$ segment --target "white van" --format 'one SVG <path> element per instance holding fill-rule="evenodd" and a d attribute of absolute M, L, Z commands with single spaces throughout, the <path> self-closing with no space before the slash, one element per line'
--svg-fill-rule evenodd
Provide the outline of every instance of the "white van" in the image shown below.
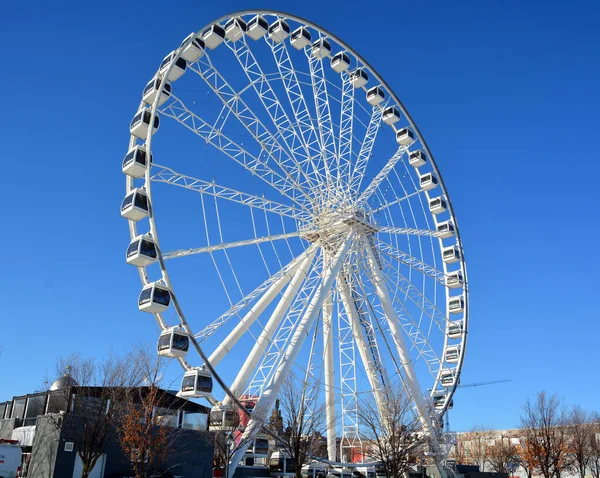
<path fill-rule="evenodd" d="M 22 451 L 20 447 L 16 445 L 4 444 L 0 444 L 0 478 L 15 478 L 20 470 L 21 462 L 21 457 Z"/>

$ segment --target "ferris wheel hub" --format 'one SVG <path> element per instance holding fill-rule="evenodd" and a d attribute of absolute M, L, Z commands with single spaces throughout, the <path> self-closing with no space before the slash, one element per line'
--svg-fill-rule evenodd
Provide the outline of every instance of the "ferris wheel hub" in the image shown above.
<path fill-rule="evenodd" d="M 339 209 L 323 211 L 316 216 L 311 223 L 306 224 L 300 228 L 301 237 L 310 242 L 318 242 L 322 244 L 334 243 L 338 244 L 340 235 L 347 234 L 353 229 L 360 235 L 371 236 L 379 231 L 376 224 L 372 223 L 367 213 L 364 209 L 351 206 Z"/>

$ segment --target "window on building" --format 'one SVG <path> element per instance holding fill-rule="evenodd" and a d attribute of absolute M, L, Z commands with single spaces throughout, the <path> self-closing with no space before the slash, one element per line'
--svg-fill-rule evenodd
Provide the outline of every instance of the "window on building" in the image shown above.
<path fill-rule="evenodd" d="M 23 398 L 19 399 L 15 399 L 13 402 L 13 408 L 11 418 L 23 419 L 24 417 L 25 408 L 26 402 L 26 398 Z"/>
<path fill-rule="evenodd" d="M 184 412 L 183 427 L 184 428 L 200 430 L 206 430 L 207 428 L 208 415 L 202 413 Z"/>

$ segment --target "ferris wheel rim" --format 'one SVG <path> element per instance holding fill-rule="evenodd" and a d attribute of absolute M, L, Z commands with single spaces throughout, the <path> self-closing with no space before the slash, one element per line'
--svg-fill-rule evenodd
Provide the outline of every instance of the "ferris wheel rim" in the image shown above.
<path fill-rule="evenodd" d="M 276 10 L 245 10 L 222 16 L 216 20 L 207 24 L 200 32 L 215 24 L 238 16 L 256 14 L 273 15 L 300 22 L 321 32 L 354 55 L 373 75 L 387 91 L 400 109 L 417 135 L 424 149 L 430 157 L 433 170 L 437 173 L 441 188 L 447 201 L 451 218 L 454 222 L 455 229 L 456 243 L 461 253 L 461 269 L 464 275 L 464 281 L 463 292 L 465 300 L 464 327 L 461 345 L 460 359 L 456 368 L 461 373 L 466 347 L 466 339 L 468 328 L 468 286 L 466 264 L 458 225 L 450 197 L 446 189 L 443 178 L 438 169 L 433 156 L 423 136 L 407 110 L 394 91 L 388 84 L 367 61 L 350 46 L 328 31 L 315 23 L 297 16 Z M 151 231 L 160 251 L 159 241 L 153 214 L 150 214 Z M 152 133 L 150 130 L 146 139 L 147 151 L 151 155 Z M 440 414 L 443 415 L 456 389 L 456 383 L 450 391 L 446 405 Z M 150 168 L 147 168 L 146 181 L 149 195 L 151 198 L 151 179 L 149 175 Z M 143 283 L 147 285 L 148 281 L 144 268 L 138 268 Z M 161 263 L 161 270 L 164 279 L 170 283 L 167 268 Z M 152 121 L 158 110 L 158 98 L 151 107 L 152 115 Z M 138 234 L 134 224 L 129 220 L 132 238 Z M 130 191 L 134 181 L 128 177 L 128 191 Z M 161 89 L 166 79 L 168 72 L 167 71 L 161 80 Z M 180 320 L 187 325 L 185 317 L 181 311 Z M 189 370 L 189 365 L 182 363 L 183 368 Z M 178 59 L 181 52 L 179 48 L 176 53 Z M 190 328 L 188 332 L 193 338 L 194 334 Z M 167 326 L 158 322 L 163 330 Z M 228 390 L 226 386 L 222 387 L 227 394 Z M 447 337 L 445 337 L 444 349 L 446 347 Z M 135 144 L 135 137 L 130 140 Z M 448 297 L 448 287 L 445 293 Z M 439 239 L 441 248 L 441 239 Z"/>

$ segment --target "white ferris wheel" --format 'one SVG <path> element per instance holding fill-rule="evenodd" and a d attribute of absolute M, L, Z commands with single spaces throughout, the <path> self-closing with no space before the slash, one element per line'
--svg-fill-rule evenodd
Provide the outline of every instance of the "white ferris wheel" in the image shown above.
<path fill-rule="evenodd" d="M 128 221 L 131 238 L 126 261 L 137 267 L 142 282 L 139 309 L 153 314 L 160 329 L 158 354 L 177 359 L 184 369 L 181 396 L 207 398 L 223 414 L 240 397 L 251 397 L 255 412 L 269 413 L 286 378 L 292 375 L 312 374 L 326 409 L 329 460 L 336 458 L 336 435 L 349 447 L 360 437 L 357 396 L 370 391 L 379 405 L 384 388 L 398 382 L 406 391 L 439 463 L 444 454 L 440 420 L 452 403 L 465 354 L 468 319 L 467 272 L 456 217 L 444 183 L 425 140 L 392 89 L 362 57 L 329 32 L 299 17 L 271 11 L 244 11 L 220 19 L 188 37 L 164 59 L 147 85 L 130 127 L 131 139 L 123 165 L 127 188 L 120 212 Z M 250 418 L 245 434 L 252 436 L 261 428 Z"/>

